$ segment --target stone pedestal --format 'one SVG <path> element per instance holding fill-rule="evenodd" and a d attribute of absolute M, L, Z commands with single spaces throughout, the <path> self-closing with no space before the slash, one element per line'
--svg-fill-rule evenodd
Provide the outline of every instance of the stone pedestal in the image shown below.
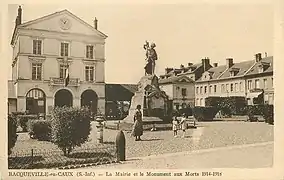
<path fill-rule="evenodd" d="M 160 90 L 158 83 L 158 77 L 155 75 L 148 75 L 142 77 L 138 84 L 138 90 L 134 95 L 131 100 L 131 103 L 128 116 L 124 119 L 124 122 L 133 123 L 134 123 L 133 117 L 134 117 L 135 110 L 137 106 L 137 105 L 141 105 L 142 109 L 143 121 L 162 121 L 162 117 L 167 115 L 167 105 L 168 97 L 165 93 L 165 92 Z M 158 115 L 157 115 L 156 111 L 160 111 L 163 112 Z"/>

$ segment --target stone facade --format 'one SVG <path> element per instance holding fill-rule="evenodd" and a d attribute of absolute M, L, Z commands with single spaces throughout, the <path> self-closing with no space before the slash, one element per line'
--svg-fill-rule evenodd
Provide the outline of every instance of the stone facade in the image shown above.
<path fill-rule="evenodd" d="M 38 108 L 38 110 L 31 110 L 40 113 L 49 113 L 50 109 L 56 105 L 56 94 L 60 98 L 65 95 L 70 101 L 66 105 L 78 106 L 87 105 L 91 106 L 101 113 L 105 112 L 105 43 L 106 35 L 97 30 L 97 19 L 93 27 L 71 13 L 65 10 L 48 15 L 38 19 L 23 23 L 21 21 L 21 9 L 19 8 L 18 16 L 16 22 L 15 29 L 11 43 L 13 50 L 12 79 L 13 87 L 10 88 L 14 93 L 17 100 L 17 111 L 25 111 L 31 108 Z M 69 75 L 69 83 L 66 87 L 64 84 L 68 73 Z M 88 95 L 84 96 L 85 91 Z"/>

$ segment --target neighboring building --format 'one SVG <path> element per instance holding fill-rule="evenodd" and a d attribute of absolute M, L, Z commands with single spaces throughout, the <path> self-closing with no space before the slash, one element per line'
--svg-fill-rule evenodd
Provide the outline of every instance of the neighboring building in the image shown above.
<path fill-rule="evenodd" d="M 49 113 L 54 106 L 90 106 L 94 112 L 105 113 L 105 39 L 108 37 L 97 29 L 97 19 L 94 20 L 94 27 L 88 24 L 73 14 L 66 10 L 60 11 L 28 22 L 22 23 L 22 9 L 19 7 L 13 36 L 11 42 L 13 50 L 12 77 L 12 83 L 14 87 L 9 87 L 15 92 L 10 92 L 9 96 L 17 100 L 17 106 L 15 107 L 17 111 L 28 111 L 31 113 Z M 68 73 L 70 79 L 68 87 L 64 87 L 64 80 Z"/>
<path fill-rule="evenodd" d="M 247 100 L 249 105 L 250 105 L 254 104 L 253 99 L 259 97 L 260 101 L 264 102 L 266 104 L 274 104 L 274 97 L 273 76 L 273 57 L 261 58 L 261 54 L 257 54 L 259 60 L 251 69 L 245 76 L 247 87 Z"/>
<path fill-rule="evenodd" d="M 195 103 L 194 102 L 195 96 L 194 85 L 194 81 L 198 79 L 202 76 L 202 73 L 212 67 L 210 64 L 210 60 L 207 58 L 203 59 L 202 58 L 202 63 L 198 64 L 196 64 L 188 63 L 188 66 L 181 65 L 180 68 L 175 69 L 173 68 L 166 68 L 165 71 L 165 75 L 161 75 L 159 81 L 160 88 L 169 96 L 169 100 L 172 101 L 172 107 L 170 108 L 174 109 L 179 110 L 177 109 L 188 107 L 188 106 L 193 107 Z"/>
<path fill-rule="evenodd" d="M 237 63 L 234 63 L 232 58 L 226 58 L 226 65 L 218 66 L 218 64 L 214 62 L 214 66 L 202 74 L 202 77 L 196 81 L 195 86 L 195 106 L 205 106 L 205 98 L 215 96 L 223 97 L 238 96 L 246 97 L 248 101 L 248 104 L 254 104 L 252 98 L 260 98 L 264 88 L 260 85 L 260 81 L 266 82 L 265 98 L 267 99 L 265 102 L 268 102 L 270 97 L 270 103 L 273 102 L 273 88 L 270 88 L 268 85 L 273 77 L 272 57 L 268 57 L 262 58 L 260 53 L 256 54 L 256 55 L 254 60 L 245 61 Z M 259 70 L 258 66 L 264 67 L 261 72 L 257 70 Z M 256 85 L 252 84 L 256 82 Z M 264 101 L 262 99 L 262 104 Z"/>
<path fill-rule="evenodd" d="M 138 89 L 138 85 L 134 84 L 106 84 L 105 88 L 106 92 L 105 91 L 106 103 L 106 111 L 105 113 L 107 118 L 111 119 L 112 118 L 118 119 L 122 119 L 128 115 L 128 113 L 130 106 L 131 100 L 133 96 Z"/>

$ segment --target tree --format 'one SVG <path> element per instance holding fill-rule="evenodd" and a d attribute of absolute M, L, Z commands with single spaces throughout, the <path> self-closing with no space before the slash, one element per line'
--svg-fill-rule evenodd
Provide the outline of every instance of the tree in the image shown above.
<path fill-rule="evenodd" d="M 82 109 L 69 107 L 63 106 L 65 107 L 56 107 L 52 112 L 52 118 L 51 122 L 52 132 L 52 142 L 58 146 L 63 152 L 65 156 L 70 154 L 70 153 L 74 147 L 79 146 L 80 146 L 88 140 L 88 137 L 90 133 L 91 127 L 91 123 L 90 112 L 91 111 L 86 108 L 80 108 Z"/>

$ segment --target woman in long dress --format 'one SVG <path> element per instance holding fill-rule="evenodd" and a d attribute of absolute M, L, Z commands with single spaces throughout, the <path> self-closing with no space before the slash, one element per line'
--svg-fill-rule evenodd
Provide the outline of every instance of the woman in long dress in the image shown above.
<path fill-rule="evenodd" d="M 134 116 L 134 124 L 133 129 L 131 134 L 135 137 L 135 141 L 139 141 L 142 139 L 139 137 L 143 135 L 143 129 L 142 118 L 141 105 L 137 105 L 137 106 Z"/>

